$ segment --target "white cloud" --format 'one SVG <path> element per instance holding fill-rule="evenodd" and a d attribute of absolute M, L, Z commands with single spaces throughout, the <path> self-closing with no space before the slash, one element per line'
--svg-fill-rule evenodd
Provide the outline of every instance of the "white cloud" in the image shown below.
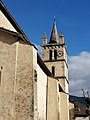
<path fill-rule="evenodd" d="M 68 60 L 69 68 L 69 84 L 70 82 L 69 86 L 70 90 L 70 94 L 75 95 L 81 96 L 83 95 L 82 90 L 83 88 L 85 91 L 89 91 L 90 93 L 90 53 L 88 52 L 82 51 L 84 52 L 79 53 L 81 54 L 77 56 L 69 56 Z"/>

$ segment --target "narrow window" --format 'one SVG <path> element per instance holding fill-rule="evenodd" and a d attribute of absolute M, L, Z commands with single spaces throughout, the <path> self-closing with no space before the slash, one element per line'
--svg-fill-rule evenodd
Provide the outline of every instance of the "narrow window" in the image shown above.
<path fill-rule="evenodd" d="M 37 72 L 38 71 L 34 70 L 34 79 L 37 83 Z"/>
<path fill-rule="evenodd" d="M 60 85 L 59 86 L 59 92 L 62 92 L 62 89 Z"/>
<path fill-rule="evenodd" d="M 55 77 L 55 68 L 56 67 L 52 66 L 52 73 Z"/>
<path fill-rule="evenodd" d="M 49 55 L 49 59 L 52 60 L 56 60 L 57 58 L 57 50 L 50 50 Z"/>
<path fill-rule="evenodd" d="M 56 61 L 57 57 L 57 50 L 54 50 L 54 58 Z"/>
<path fill-rule="evenodd" d="M 49 57 L 51 61 L 52 59 L 52 50 L 50 50 Z"/>

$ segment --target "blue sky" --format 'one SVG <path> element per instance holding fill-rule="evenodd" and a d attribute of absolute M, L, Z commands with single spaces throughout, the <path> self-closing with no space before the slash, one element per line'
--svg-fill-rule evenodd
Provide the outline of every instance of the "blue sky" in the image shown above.
<path fill-rule="evenodd" d="M 32 43 L 40 44 L 41 46 L 43 34 L 45 32 L 47 33 L 47 37 L 49 40 L 53 24 L 53 16 L 56 16 L 56 20 L 57 24 L 58 34 L 62 31 L 65 37 L 68 49 L 69 56 L 70 55 L 76 55 L 80 53 L 82 51 L 90 51 L 90 46 L 89 48 L 90 42 L 90 0 L 37 0 L 39 1 L 31 0 L 9 0 L 3 0 L 3 1 L 7 7 L 18 23 L 23 30 L 26 34 Z"/>
<path fill-rule="evenodd" d="M 38 45 L 38 46 L 42 44 L 42 41 L 43 33 L 46 32 L 48 40 L 49 40 L 53 25 L 53 20 L 54 16 L 56 16 L 56 20 L 58 32 L 59 35 L 61 31 L 62 31 L 64 35 L 68 50 L 68 60 L 69 68 L 70 94 L 75 95 L 82 96 L 82 92 L 81 89 L 83 89 L 90 92 L 90 66 L 90 0 L 37 0 L 39 1 L 31 0 L 3 0 L 4 3 L 17 22 L 23 30 L 32 43 L 34 43 Z"/>

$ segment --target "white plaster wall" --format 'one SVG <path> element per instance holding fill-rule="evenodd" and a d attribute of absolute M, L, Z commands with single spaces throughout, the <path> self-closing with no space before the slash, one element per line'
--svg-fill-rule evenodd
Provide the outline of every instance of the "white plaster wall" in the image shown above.
<path fill-rule="evenodd" d="M 8 20 L 1 11 L 0 9 L 0 27 L 7 29 L 12 31 L 17 32 L 10 22 Z"/>
<path fill-rule="evenodd" d="M 34 120 L 38 120 L 38 96 L 37 85 L 37 81 L 35 79 L 35 70 L 37 73 L 37 51 L 32 45 L 32 47 L 33 53 L 32 51 L 33 59 L 33 63 L 31 63 L 33 66 L 33 80 L 34 94 Z"/>
<path fill-rule="evenodd" d="M 47 76 L 42 70 L 38 64 L 37 67 L 37 84 L 38 88 L 37 86 L 38 90 L 38 108 L 39 120 L 46 120 L 46 92 L 47 80 Z"/>

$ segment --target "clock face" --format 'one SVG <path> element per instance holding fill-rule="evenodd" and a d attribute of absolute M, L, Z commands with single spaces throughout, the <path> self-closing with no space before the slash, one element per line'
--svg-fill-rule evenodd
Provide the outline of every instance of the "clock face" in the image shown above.
<path fill-rule="evenodd" d="M 57 54 L 59 58 L 60 57 L 63 55 L 63 51 L 60 50 L 60 52 L 59 50 Z"/>

